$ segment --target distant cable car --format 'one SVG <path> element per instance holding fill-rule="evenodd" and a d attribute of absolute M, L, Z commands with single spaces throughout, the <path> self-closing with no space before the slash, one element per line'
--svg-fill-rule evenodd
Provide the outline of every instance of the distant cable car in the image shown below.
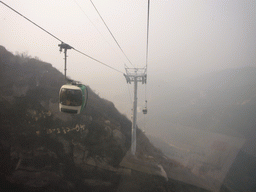
<path fill-rule="evenodd" d="M 60 112 L 62 112 L 74 114 L 79 114 L 82 112 L 86 105 L 88 97 L 88 92 L 86 86 L 82 84 L 78 84 L 73 82 L 72 84 L 67 84 L 62 86 L 59 93 L 59 108 Z"/>
<path fill-rule="evenodd" d="M 142 112 L 143 110 L 143 114 L 147 114 L 147 108 L 145 108 L 147 107 L 143 108 Z"/>
<path fill-rule="evenodd" d="M 147 99 L 145 102 L 145 106 L 142 111 L 144 113 L 142 114 L 147 114 Z"/>

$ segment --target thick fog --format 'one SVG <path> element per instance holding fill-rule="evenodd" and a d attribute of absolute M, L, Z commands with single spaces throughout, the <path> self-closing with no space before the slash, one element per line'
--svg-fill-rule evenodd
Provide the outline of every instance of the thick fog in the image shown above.
<path fill-rule="evenodd" d="M 164 150 L 167 145 L 166 154 L 187 166 L 191 168 L 193 174 L 197 175 L 200 181 L 202 174 L 196 165 L 202 163 L 211 165 L 211 172 L 206 174 L 204 180 L 199 182 L 198 186 L 204 186 L 201 182 L 209 181 L 209 186 L 219 185 L 224 179 L 231 165 L 242 146 L 252 146 L 252 137 L 248 138 L 249 131 L 243 134 L 239 126 L 235 132 L 230 127 L 236 127 L 236 123 L 225 122 L 221 117 L 224 111 L 231 114 L 227 119 L 231 116 L 235 118 L 241 116 L 231 105 L 243 105 L 252 101 L 250 95 L 254 94 L 251 85 L 255 80 L 252 68 L 240 74 L 239 70 L 250 67 L 256 67 L 256 1 L 227 0 L 189 1 L 152 0 L 150 3 L 148 68 L 147 72 L 148 80 L 147 86 L 139 84 L 138 99 L 138 124 L 152 140 L 160 138 L 162 143 L 158 143 Z M 148 1 L 122 0 L 93 0 L 95 5 L 114 36 L 131 62 L 129 62 L 109 33 L 90 1 L 75 0 L 71 1 L 50 0 L 40 1 L 25 0 L 21 1 L 4 2 L 58 38 L 76 49 L 124 73 L 126 67 L 132 67 L 142 68 L 146 66 L 147 18 Z M 61 42 L 37 27 L 4 5 L 0 3 L 0 44 L 13 53 L 36 57 L 51 64 L 60 71 L 64 73 L 64 54 L 60 53 L 58 46 Z M 120 112 L 130 118 L 133 99 L 133 84 L 127 84 L 123 74 L 105 66 L 71 49 L 68 53 L 67 76 L 88 85 L 100 96 L 113 102 Z M 148 116 L 142 116 L 142 109 L 145 105 L 145 100 L 148 100 Z M 248 154 L 256 156 L 256 151 L 249 148 L 242 149 Z M 186 177 L 179 172 L 176 179 L 183 178 L 187 182 Z M 211 183 L 208 178 L 217 180 L 219 184 Z M 212 172 L 215 168 L 222 171 Z M 247 95 L 240 96 L 245 91 Z M 250 76 L 251 79 L 244 79 Z"/>
<path fill-rule="evenodd" d="M 185 1 L 151 0 L 150 5 L 148 79 L 149 86 L 157 79 L 166 80 L 183 78 L 201 73 L 242 66 L 255 66 L 255 45 L 256 41 L 255 32 L 255 1 Z M 118 47 L 101 20 L 90 1 L 34 1 L 30 0 L 18 1 L 5 2 L 10 6 L 66 43 L 83 52 L 123 72 L 125 64 L 129 67 L 144 67 L 146 60 L 147 1 L 130 1 L 111 0 L 107 1 L 97 0 L 93 1 L 101 15 L 133 66 L 129 62 Z M 0 44 L 6 47 L 9 51 L 21 53 L 25 52 L 33 57 L 37 57 L 52 64 L 60 71 L 64 71 L 63 53 L 59 53 L 58 41 L 2 4 L 0 8 L 1 14 L 0 23 L 1 27 L 0 36 Z M 84 56 L 73 50 L 68 50 L 68 76 L 89 85 L 102 96 L 113 100 L 118 94 L 123 93 L 129 94 L 123 75 L 96 62 Z"/>

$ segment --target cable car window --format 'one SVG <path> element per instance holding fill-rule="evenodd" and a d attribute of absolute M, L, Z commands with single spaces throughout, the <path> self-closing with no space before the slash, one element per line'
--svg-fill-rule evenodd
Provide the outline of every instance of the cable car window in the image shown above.
<path fill-rule="evenodd" d="M 63 88 L 62 90 L 61 88 L 60 99 L 60 103 L 64 105 L 71 106 L 81 106 L 82 104 L 82 91 L 80 90 L 67 89 Z"/>

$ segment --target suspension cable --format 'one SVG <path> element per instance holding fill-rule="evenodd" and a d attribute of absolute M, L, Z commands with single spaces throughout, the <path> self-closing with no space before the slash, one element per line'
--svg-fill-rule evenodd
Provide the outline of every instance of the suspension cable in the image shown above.
<path fill-rule="evenodd" d="M 94 27 L 103 38 L 105 41 L 118 57 L 122 60 L 123 59 L 119 56 L 121 55 L 117 53 L 110 44 L 105 38 L 101 32 L 99 30 L 94 24 L 91 20 L 87 15 L 80 5 L 78 4 L 76 0 L 73 0 L 79 8 L 87 18 Z M 124 61 L 124 65 L 128 68 L 125 62 Z"/>
<path fill-rule="evenodd" d="M 73 47 L 74 50 L 87 57 L 88 57 L 93 60 L 101 64 L 114 70 L 118 72 L 123 74 L 123 72 L 108 65 L 90 56 L 74 48 Z"/>
<path fill-rule="evenodd" d="M 131 62 L 127 56 L 124 52 L 122 48 L 121 47 L 112 33 L 109 28 L 100 14 L 96 7 L 92 1 L 93 0 L 90 0 L 95 9 L 103 22 L 106 27 L 113 38 L 120 49 L 125 56 L 126 58 L 133 67 L 135 66 L 131 63 Z"/>
<path fill-rule="evenodd" d="M 65 41 L 63 41 L 45 29 L 29 19 L 22 14 L 17 11 L 8 5 L 1 1 L 0 2 L 1 3 L 10 9 L 15 12 L 19 15 L 21 16 L 36 26 L 45 32 L 53 37 L 59 41 L 63 43 Z M 97 62 L 114 70 L 123 74 L 123 72 L 121 72 L 121 71 L 110 66 L 92 57 L 78 50 L 71 46 L 74 50 L 85 56 L 90 58 L 91 59 Z"/>
<path fill-rule="evenodd" d="M 147 37 L 146 52 L 146 71 L 147 73 L 148 63 L 148 48 L 149 44 L 148 46 L 149 42 L 148 44 L 149 36 L 149 18 L 150 4 L 150 0 L 148 0 L 148 8 L 147 23 Z"/>
<path fill-rule="evenodd" d="M 8 5 L 1 1 L 0 2 L 0 3 L 4 4 L 4 5 L 21 16 L 33 24 L 38 27 L 42 30 L 44 31 L 56 39 L 62 42 L 64 42 L 58 38 L 51 33 L 46 30 L 29 19 L 14 9 Z"/>
<path fill-rule="evenodd" d="M 147 36 L 146 51 L 146 61 L 145 72 L 147 76 L 147 74 L 148 64 L 148 52 L 149 42 L 148 44 L 149 40 L 149 22 L 150 6 L 150 0 L 148 0 L 148 7 L 147 22 Z M 147 83 L 145 83 L 145 105 L 147 105 Z M 147 77 L 146 75 L 146 79 Z"/>

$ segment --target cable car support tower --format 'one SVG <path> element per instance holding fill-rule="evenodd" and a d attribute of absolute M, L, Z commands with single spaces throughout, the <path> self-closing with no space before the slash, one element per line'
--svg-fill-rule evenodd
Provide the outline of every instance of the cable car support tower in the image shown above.
<path fill-rule="evenodd" d="M 71 47 L 71 46 L 67 44 L 62 42 L 62 43 L 58 45 L 60 47 L 60 51 L 61 53 L 63 48 L 64 50 L 64 56 L 65 64 L 64 71 L 65 79 L 66 81 L 66 77 L 67 65 L 67 51 L 68 49 L 72 49 L 74 47 Z"/>
<path fill-rule="evenodd" d="M 146 69 L 144 68 L 125 68 L 126 72 L 124 75 L 126 79 L 127 83 L 131 84 L 131 82 L 134 82 L 134 96 L 133 107 L 132 126 L 132 130 L 131 147 L 131 151 L 132 155 L 135 155 L 136 151 L 136 140 L 137 118 L 137 96 L 138 82 L 141 82 L 142 84 L 146 84 L 147 75 L 146 74 Z"/>

